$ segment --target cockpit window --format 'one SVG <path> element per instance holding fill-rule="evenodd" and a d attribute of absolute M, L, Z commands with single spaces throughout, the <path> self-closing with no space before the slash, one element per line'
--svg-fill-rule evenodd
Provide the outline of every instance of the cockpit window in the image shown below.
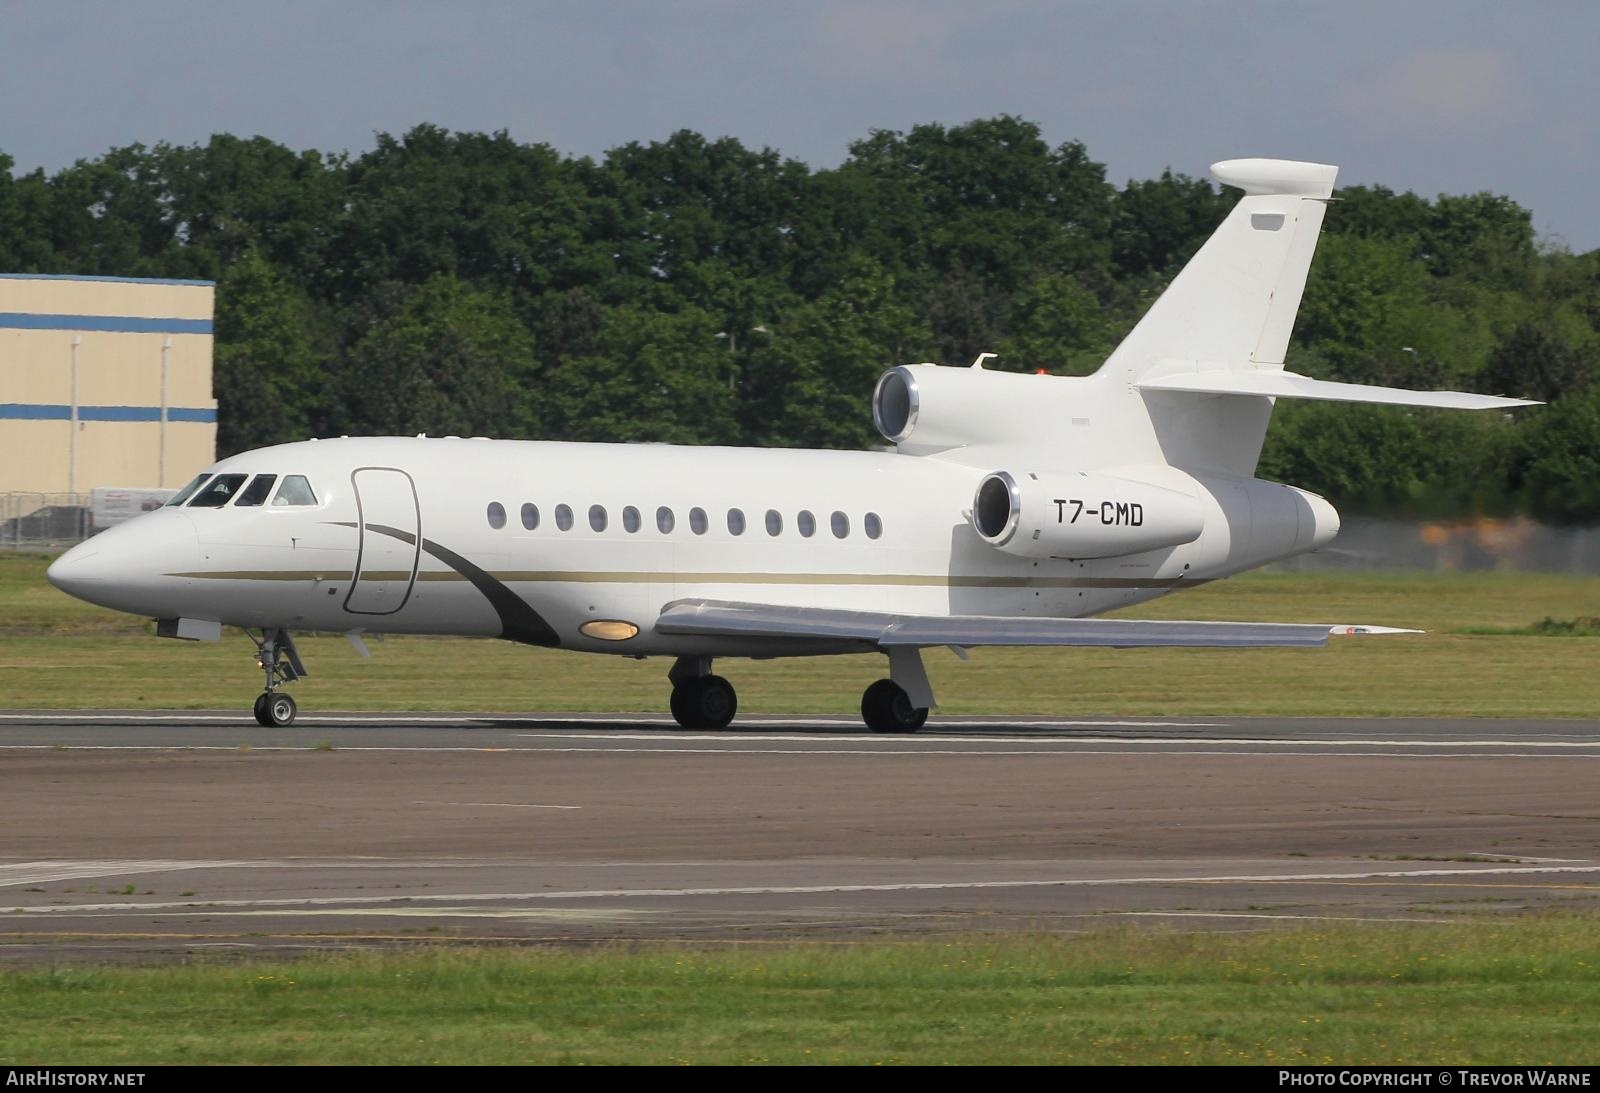
<path fill-rule="evenodd" d="M 302 475 L 289 475 L 285 477 L 272 502 L 273 506 L 313 506 L 317 504 L 317 499 L 306 477 Z"/>
<path fill-rule="evenodd" d="M 240 494 L 235 504 L 238 507 L 254 507 L 264 504 L 277 478 L 276 474 L 262 474 L 256 476 Z"/>
<path fill-rule="evenodd" d="M 235 495 L 248 476 L 244 474 L 219 474 L 195 495 L 194 499 L 189 502 L 189 507 L 220 507 L 226 505 Z"/>
<path fill-rule="evenodd" d="M 212 476 L 208 473 L 201 473 L 166 503 L 169 506 L 181 506 Z"/>

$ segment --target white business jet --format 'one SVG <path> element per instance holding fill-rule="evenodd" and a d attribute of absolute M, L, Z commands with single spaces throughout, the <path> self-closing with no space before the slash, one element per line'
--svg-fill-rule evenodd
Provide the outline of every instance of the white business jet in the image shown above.
<path fill-rule="evenodd" d="M 1284 371 L 1285 353 L 1337 168 L 1313 163 L 1250 159 L 1214 164 L 1213 175 L 1246 195 L 1095 375 L 1069 378 L 1001 372 L 920 364 L 890 368 L 873 392 L 872 414 L 893 453 L 531 442 L 469 438 L 340 438 L 272 446 L 216 462 L 161 509 L 103 533 L 65 553 L 47 571 L 54 585 L 94 604 L 155 618 L 161 637 L 217 641 L 224 625 L 246 628 L 266 679 L 254 713 L 263 725 L 290 725 L 297 705 L 282 687 L 306 674 L 291 631 L 345 631 L 361 651 L 363 632 L 481 636 L 584 652 L 672 657 L 670 710 L 683 727 L 725 728 L 736 712 L 734 687 L 712 671 L 713 658 L 886 653 L 889 675 L 867 688 L 860 707 L 875 732 L 915 732 L 935 704 L 920 650 L 941 646 L 1314 646 L 1356 626 L 1097 619 L 1093 616 L 1324 546 L 1339 529 L 1338 513 L 1318 495 L 1252 477 L 1277 397 L 1477 409 L 1529 405 L 1523 400 L 1454 392 L 1419 392 L 1316 380 Z"/>

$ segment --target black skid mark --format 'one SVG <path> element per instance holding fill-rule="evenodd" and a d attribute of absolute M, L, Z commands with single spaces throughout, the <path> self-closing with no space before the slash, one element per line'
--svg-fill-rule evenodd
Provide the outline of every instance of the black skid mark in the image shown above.
<path fill-rule="evenodd" d="M 553 627 L 531 606 L 506 585 L 460 555 L 424 537 L 421 544 L 422 550 L 464 576 L 489 602 L 498 615 L 502 625 L 501 638 L 529 645 L 556 647 L 562 645 L 559 636 Z M 413 546 L 417 540 L 413 533 L 395 527 L 368 523 L 366 529 L 393 537 Z M 337 521 L 337 526 L 358 527 L 355 522 Z"/>

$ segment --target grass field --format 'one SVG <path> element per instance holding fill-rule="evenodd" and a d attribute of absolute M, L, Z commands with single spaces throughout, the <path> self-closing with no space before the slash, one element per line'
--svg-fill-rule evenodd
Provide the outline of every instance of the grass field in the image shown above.
<path fill-rule="evenodd" d="M 945 713 L 1184 715 L 1586 716 L 1600 706 L 1600 639 L 1530 633 L 1543 619 L 1578 619 L 1600 611 L 1600 580 L 1533 574 L 1274 574 L 1251 574 L 1136 608 L 1136 616 L 1217 619 L 1354 621 L 1425 628 L 1427 636 L 1335 640 L 1327 650 L 978 650 L 967 664 L 936 650 L 927 659 Z M 249 644 L 241 634 L 209 645 L 152 640 L 150 623 L 74 601 L 43 582 L 44 557 L 0 557 L 0 705 L 16 708 L 171 707 L 240 709 L 259 687 Z M 313 675 L 294 689 L 307 709 L 660 710 L 665 706 L 665 660 L 641 662 L 519 647 L 500 642 L 418 638 L 370 639 L 375 659 L 365 662 L 339 637 L 307 637 L 301 647 Z M 861 656 L 763 662 L 724 662 L 747 712 L 843 712 L 853 709 L 861 689 L 884 671 L 880 657 Z"/>
<path fill-rule="evenodd" d="M 1534 633 L 1543 619 L 1586 619 L 1600 613 L 1600 579 L 1534 574 L 1257 574 L 1220 582 L 1130 610 L 1137 617 L 1374 623 L 1427 629 L 1427 635 L 1336 639 L 1324 650 L 977 650 L 966 664 L 937 649 L 926 656 L 945 714 L 1580 717 L 1600 709 L 1600 637 L 1579 626 L 1575 635 Z M 249 641 L 233 631 L 218 645 L 153 639 L 151 623 L 74 601 L 43 581 L 43 556 L 0 556 L 0 706 L 12 708 L 246 708 L 261 684 Z M 587 656 L 478 640 L 368 637 L 375 658 L 364 662 L 340 636 L 307 636 L 300 644 L 312 676 L 293 688 L 304 709 L 434 709 L 520 711 L 664 711 L 668 661 Z M 742 711 L 781 713 L 850 712 L 866 684 L 885 673 L 882 657 L 853 656 L 767 662 L 723 661 L 720 668 L 739 688 Z"/>
<path fill-rule="evenodd" d="M 1344 925 L 1257 934 L 1192 934 L 1116 929 L 1071 936 L 939 939 L 843 946 L 621 947 L 583 951 L 426 949 L 412 952 L 144 969 L 68 967 L 0 975 L 0 1064 L 304 1063 L 692 1063 L 1593 1064 L 1600 1041 L 1600 920 L 1553 916 L 1507 923 L 1391 928 Z"/>

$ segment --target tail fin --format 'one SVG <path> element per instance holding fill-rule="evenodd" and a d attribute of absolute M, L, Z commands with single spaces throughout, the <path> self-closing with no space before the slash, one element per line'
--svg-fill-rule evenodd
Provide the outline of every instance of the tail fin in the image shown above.
<path fill-rule="evenodd" d="M 1284 397 L 1473 409 L 1527 405 L 1527 401 L 1453 392 L 1418 392 L 1315 380 L 1283 371 L 1285 355 L 1338 169 L 1330 165 L 1266 159 L 1240 159 L 1213 164 L 1212 175 L 1246 194 L 1096 374 L 1142 395 L 1156 443 L 1169 465 L 1246 476 L 1254 472 L 1275 398 Z"/>
<path fill-rule="evenodd" d="M 1266 159 L 1241 159 L 1213 164 L 1212 173 L 1219 181 L 1244 189 L 1246 194 L 1106 362 L 1101 371 L 1131 382 L 1164 372 L 1163 362 L 1203 362 L 1209 368 L 1281 368 L 1337 170 L 1335 166 Z"/>

